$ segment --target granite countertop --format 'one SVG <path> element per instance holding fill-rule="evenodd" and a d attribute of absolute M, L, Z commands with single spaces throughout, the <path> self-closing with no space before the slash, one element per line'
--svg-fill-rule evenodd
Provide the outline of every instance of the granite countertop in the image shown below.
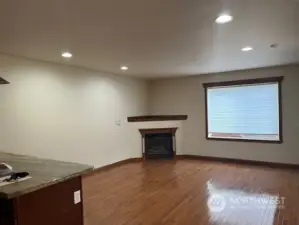
<path fill-rule="evenodd" d="M 79 164 L 38 158 L 26 156 L 0 152 L 0 163 L 4 163 L 8 164 L 12 167 L 14 172 L 28 172 L 32 178 L 27 180 L 7 185 L 0 187 L 0 199 L 8 199 L 15 198 L 20 196 L 46 187 L 75 177 L 80 176 L 85 173 L 89 172 L 93 170 L 93 166 Z"/>

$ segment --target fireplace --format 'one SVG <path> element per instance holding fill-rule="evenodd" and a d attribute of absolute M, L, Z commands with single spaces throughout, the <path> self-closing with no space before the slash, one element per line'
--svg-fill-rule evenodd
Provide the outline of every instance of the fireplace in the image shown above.
<path fill-rule="evenodd" d="M 169 159 L 173 158 L 173 143 L 172 134 L 168 133 L 158 133 L 156 134 L 146 134 L 145 137 L 145 158 L 148 159 L 160 159 L 158 158 L 165 159 Z"/>
<path fill-rule="evenodd" d="M 175 133 L 177 129 L 178 128 L 156 128 L 154 129 L 139 129 L 140 132 L 142 136 L 142 154 L 144 159 L 172 159 L 175 157 L 176 153 L 175 146 L 176 142 L 175 141 Z"/>

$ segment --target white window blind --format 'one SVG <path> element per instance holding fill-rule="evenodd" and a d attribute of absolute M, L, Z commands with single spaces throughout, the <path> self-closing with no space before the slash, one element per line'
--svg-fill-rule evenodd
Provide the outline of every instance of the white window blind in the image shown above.
<path fill-rule="evenodd" d="M 275 83 L 268 83 L 232 86 L 226 86 L 208 87 L 206 91 L 207 93 L 207 118 L 208 138 L 257 140 L 280 141 L 280 127 L 279 96 L 279 82 Z"/>

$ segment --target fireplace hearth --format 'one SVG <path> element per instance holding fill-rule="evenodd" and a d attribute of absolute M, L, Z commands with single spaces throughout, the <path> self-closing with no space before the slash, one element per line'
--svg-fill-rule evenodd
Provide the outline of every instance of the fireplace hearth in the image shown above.
<path fill-rule="evenodd" d="M 177 129 L 178 128 L 156 128 L 154 129 L 141 129 L 139 130 L 142 135 L 142 154 L 144 159 L 172 159 L 174 158 L 176 154 L 175 145 L 175 133 Z"/>

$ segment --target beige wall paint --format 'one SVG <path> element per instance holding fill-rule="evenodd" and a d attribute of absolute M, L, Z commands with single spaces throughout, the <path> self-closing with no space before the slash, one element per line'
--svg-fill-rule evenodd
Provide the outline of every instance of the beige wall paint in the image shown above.
<path fill-rule="evenodd" d="M 8 80 L 12 84 L 0 86 L 0 151 L 37 156 L 47 158 L 91 164 L 97 167 L 132 157 L 134 153 L 132 149 L 133 137 L 135 133 L 126 121 L 127 116 L 146 114 L 147 108 L 147 82 L 136 79 L 105 74 L 83 69 L 34 61 L 0 55 L 0 76 Z M 119 120 L 120 126 L 116 125 Z"/>
<path fill-rule="evenodd" d="M 152 114 L 188 114 L 188 120 L 184 123 L 184 127 L 182 137 L 182 146 L 183 154 L 187 154 L 209 156 L 242 159 L 289 163 L 299 163 L 299 102 L 298 98 L 299 94 L 299 65 L 295 66 L 290 66 L 262 69 L 214 74 L 196 76 L 196 77 L 157 80 L 151 82 L 149 88 L 150 97 L 149 100 L 149 109 Z M 268 77 L 272 76 L 285 76 L 282 86 L 283 114 L 283 128 L 284 144 L 278 144 L 244 143 L 237 142 L 215 141 L 205 140 L 205 98 L 202 83 L 209 82 L 254 78 Z"/>
<path fill-rule="evenodd" d="M 177 146 L 178 154 L 188 154 L 289 163 L 299 163 L 299 119 L 299 104 L 296 96 L 299 96 L 299 66 L 291 66 L 216 74 L 204 75 L 194 77 L 159 80 L 148 82 L 132 78 L 111 75 L 78 68 L 46 63 L 0 55 L 0 76 L 10 81 L 11 85 L 0 85 L 0 151 L 8 152 L 89 164 L 99 167 L 128 158 L 141 156 L 141 138 L 137 128 L 179 127 L 177 135 Z M 264 77 L 270 76 L 286 76 L 282 86 L 283 102 L 283 128 L 284 144 L 268 144 L 210 141 L 205 140 L 205 124 L 204 91 L 202 83 L 209 82 Z M 132 123 L 126 121 L 127 116 L 143 115 L 149 113 L 154 114 L 188 114 L 188 121 L 175 121 Z M 121 125 L 116 125 L 119 120 Z"/>

